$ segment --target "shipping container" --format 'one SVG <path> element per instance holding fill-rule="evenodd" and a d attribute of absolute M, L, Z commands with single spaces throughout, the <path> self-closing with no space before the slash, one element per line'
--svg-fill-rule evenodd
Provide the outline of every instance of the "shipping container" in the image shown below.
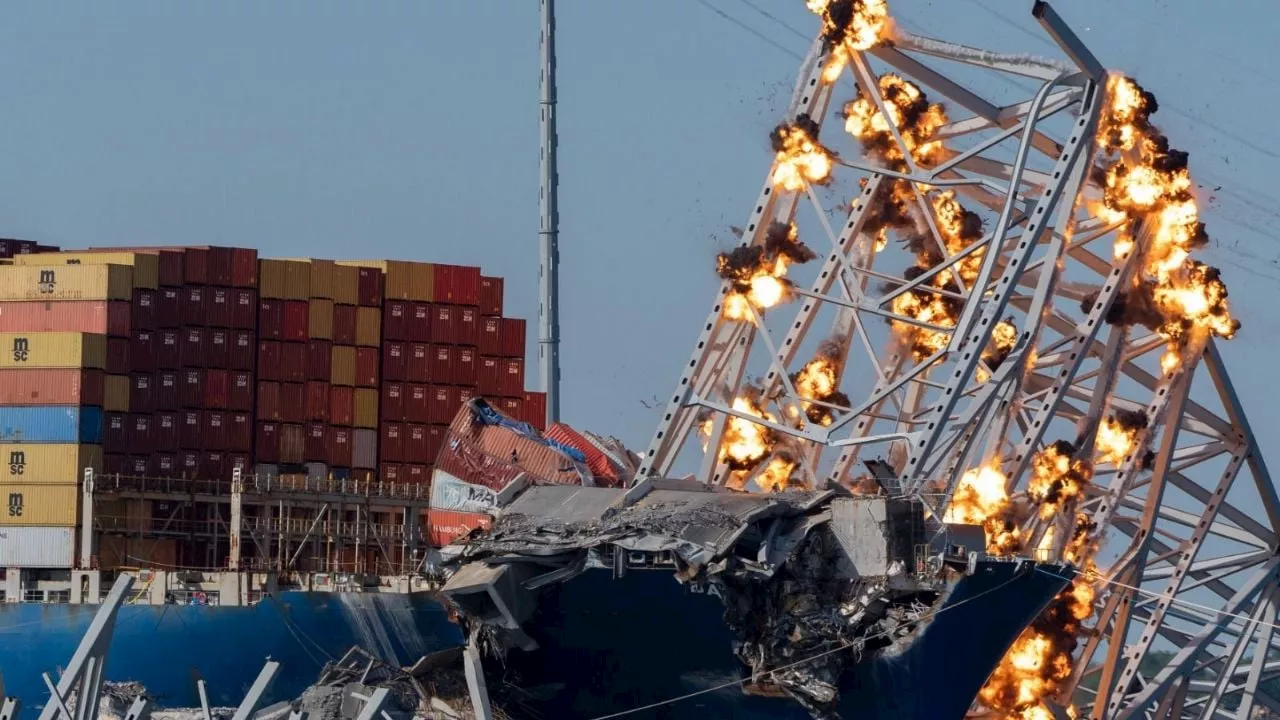
<path fill-rule="evenodd" d="M 223 479 L 229 476 L 227 469 L 227 455 L 222 451 L 207 451 L 200 456 L 199 476 L 203 478 L 212 480 Z"/>
<path fill-rule="evenodd" d="M 138 330 L 133 332 L 130 349 L 130 366 L 132 370 L 142 372 L 154 372 L 157 368 L 157 339 L 155 333 L 149 330 Z"/>
<path fill-rule="evenodd" d="M 0 515 L 0 526 L 6 527 L 21 526 L 46 527 L 75 527 L 80 520 L 80 487 L 75 483 L 63 485 L 0 484 L 0 497 L 6 500 L 5 510 Z"/>
<path fill-rule="evenodd" d="M 327 449 L 329 465 L 335 468 L 348 468 L 352 466 L 354 449 L 351 428 L 331 426 L 328 429 Z"/>
<path fill-rule="evenodd" d="M 359 347 L 356 351 L 356 370 L 355 385 L 361 387 L 376 388 L 378 384 L 379 359 L 377 348 Z"/>
<path fill-rule="evenodd" d="M 0 405 L 103 405 L 106 393 L 106 381 L 103 371 L 94 369 L 0 369 Z M 124 385 L 127 403 L 127 380 Z"/>
<path fill-rule="evenodd" d="M 181 326 L 181 288 L 162 288 L 157 292 L 156 313 L 156 325 L 160 328 L 176 328 Z"/>
<path fill-rule="evenodd" d="M 454 384 L 473 387 L 477 383 L 478 357 L 475 347 L 456 347 L 455 351 L 454 372 Z"/>
<path fill-rule="evenodd" d="M 525 390 L 524 375 L 524 360 L 520 358 L 508 358 L 503 361 L 503 371 L 501 379 L 500 395 L 504 397 L 513 397 L 522 398 Z"/>
<path fill-rule="evenodd" d="M 310 296 L 310 280 L 312 269 L 310 264 L 298 261 L 267 259 L 261 259 L 259 263 L 259 297 L 286 300 L 307 300 Z"/>
<path fill-rule="evenodd" d="M 0 266 L 0 301 L 27 300 L 49 301 L 68 300 L 114 300 L 131 301 L 133 292 L 132 268 L 120 265 L 37 265 L 33 266 Z"/>
<path fill-rule="evenodd" d="M 262 297 L 258 301 L 258 335 L 261 340 L 281 340 L 284 335 L 284 300 Z"/>
<path fill-rule="evenodd" d="M 335 385 L 355 386 L 357 377 L 356 356 L 356 348 L 349 346 L 332 345 L 330 383 Z"/>
<path fill-rule="evenodd" d="M 181 385 L 179 371 L 171 370 L 160 370 L 155 373 L 153 406 L 156 411 L 175 410 L 180 409 L 180 389 Z"/>
<path fill-rule="evenodd" d="M 61 484 L 79 482 L 85 469 L 102 472 L 102 449 L 100 445 L 75 444 L 0 444 L 0 462 L 4 463 L 0 472 L 0 483 Z"/>
<path fill-rule="evenodd" d="M 325 423 L 329 422 L 330 387 L 328 383 L 317 381 L 308 381 L 305 386 L 304 419 L 309 422 L 320 422 Z"/>
<path fill-rule="evenodd" d="M 309 270 L 309 298 L 335 299 L 334 284 L 334 261 L 309 258 L 291 258 L 289 259 L 306 264 Z M 353 305 L 356 300 L 352 299 Z"/>
<path fill-rule="evenodd" d="M 208 254 L 207 282 L 209 285 L 226 287 L 232 285 L 232 280 L 234 260 L 234 252 L 232 248 L 224 247 L 207 246 L 203 248 Z"/>
<path fill-rule="evenodd" d="M 71 332 L 29 332 L 25 333 L 0 333 L 0 368 L 84 368 L 105 369 L 107 364 L 107 337 L 100 335 Z"/>
<path fill-rule="evenodd" d="M 127 374 L 131 368 L 130 355 L 130 348 L 131 342 L 129 338 L 106 337 L 105 341 L 106 345 L 106 354 L 105 371 L 110 374 Z M 89 337 L 102 337 L 100 336 L 85 336 Z"/>
<path fill-rule="evenodd" d="M 129 336 L 132 326 L 132 314 L 129 303 L 117 301 L 95 300 L 80 301 L 64 301 L 0 302 L 0 332 L 7 333 L 40 332 L 66 332 L 87 333 L 120 336 Z"/>
<path fill-rule="evenodd" d="M 422 425 L 395 425 L 399 430 L 401 441 L 400 455 L 396 462 L 403 462 L 424 464 L 429 462 L 429 447 L 428 426 Z M 383 438 L 380 450 L 385 460 L 387 451 L 385 445 L 388 441 L 386 425 L 384 425 Z"/>
<path fill-rule="evenodd" d="M 358 268 L 334 264 L 332 267 L 333 299 L 336 305 L 345 305 L 354 306 L 359 303 L 359 280 L 360 276 Z"/>
<path fill-rule="evenodd" d="M 283 302 L 283 328 L 282 339 L 287 341 L 304 342 L 309 339 L 309 304 L 305 301 L 289 300 Z"/>
<path fill-rule="evenodd" d="M 307 359 L 307 380 L 329 382 L 331 373 L 332 345 L 329 341 L 319 340 L 312 340 L 308 342 Z"/>
<path fill-rule="evenodd" d="M 228 370 L 210 369 L 205 372 L 204 379 L 203 406 L 210 409 L 227 409 L 230 401 L 230 378 Z"/>
<path fill-rule="evenodd" d="M 427 465 L 405 465 L 403 472 L 407 483 L 413 485 L 429 485 L 431 471 L 431 467 Z"/>
<path fill-rule="evenodd" d="M 27 406 L 23 407 L 0 407 L 0 442 L 23 443 L 77 443 L 98 444 L 102 442 L 103 428 L 103 411 L 98 407 L 84 406 Z"/>
<path fill-rule="evenodd" d="M 477 392 L 474 388 L 464 387 L 458 387 L 458 399 L 459 405 L 464 405 L 479 396 Z"/>
<path fill-rule="evenodd" d="M 180 336 L 180 358 L 182 367 L 200 368 L 205 366 L 207 349 L 206 342 L 206 332 L 204 328 L 196 327 L 187 327 L 182 329 Z"/>
<path fill-rule="evenodd" d="M 86 402 L 78 400 L 67 402 L 49 402 L 40 404 L 65 404 L 88 405 L 100 404 L 106 412 L 129 412 L 131 378 L 126 375 L 103 375 L 103 397 L 101 403 Z M 37 372 L 44 374 L 59 372 L 101 372 L 99 371 L 51 371 L 46 370 Z M 0 403 L 1 404 L 36 404 L 34 403 Z M 24 371 L 0 371 L 0 373 L 19 372 Z M 0 380 L 1 385 L 4 380 Z"/>
<path fill-rule="evenodd" d="M 158 302 L 157 297 L 159 290 L 138 288 L 133 291 L 133 297 L 128 309 L 130 330 L 155 330 L 159 327 L 158 322 Z M 108 331 L 108 334 L 123 335 L 117 331 Z M 102 332 L 97 330 L 89 330 L 86 332 Z"/>
<path fill-rule="evenodd" d="M 503 376 L 505 369 L 505 360 L 499 357 L 485 356 L 480 356 L 477 369 L 475 386 L 481 395 L 487 397 L 498 397 L 502 395 L 503 381 Z"/>
<path fill-rule="evenodd" d="M 271 381 L 261 381 L 257 382 L 257 394 L 256 413 L 259 421 L 267 421 L 280 422 L 282 418 L 280 383 Z"/>
<path fill-rule="evenodd" d="M 332 300 L 313 298 L 308 303 L 308 317 L 307 326 L 309 339 L 333 340 L 333 319 L 334 305 Z"/>
<path fill-rule="evenodd" d="M 246 453 L 251 452 L 254 432 L 254 423 L 251 415 L 246 412 L 234 412 L 227 415 L 227 450 L 236 453 Z"/>
<path fill-rule="evenodd" d="M 382 337 L 381 332 L 381 309 L 377 307 L 358 307 L 356 314 L 356 345 L 366 347 L 378 347 L 381 343 Z"/>
<path fill-rule="evenodd" d="M 290 382 L 305 382 L 307 374 L 307 355 L 308 347 L 305 342 L 285 342 L 280 344 L 280 376 L 283 381 Z"/>
<path fill-rule="evenodd" d="M 477 346 L 478 354 L 484 356 L 501 357 L 503 349 L 501 332 L 502 324 L 502 317 L 481 317 Z"/>
<path fill-rule="evenodd" d="M 272 341 L 260 341 L 258 345 L 257 374 L 260 381 L 279 381 L 281 377 L 280 343 Z"/>
<path fill-rule="evenodd" d="M 231 286 L 238 288 L 255 288 L 258 284 L 258 273 L 259 267 L 257 250 L 249 248 L 232 248 L 232 269 Z"/>
<path fill-rule="evenodd" d="M 360 428 L 369 428 L 376 429 L 378 425 L 378 390 L 367 388 L 357 388 L 353 394 L 354 412 L 352 426 Z"/>
<path fill-rule="evenodd" d="M 126 452 L 128 448 L 129 436 L 129 423 L 127 413 L 105 413 L 104 420 L 104 431 L 101 443 L 103 447 L 104 453 Z"/>
<path fill-rule="evenodd" d="M 504 280 L 500 277 L 493 277 L 481 276 L 479 291 L 479 310 L 482 315 L 500 316 L 503 310 Z"/>
<path fill-rule="evenodd" d="M 427 264 L 403 261 L 379 260 L 357 260 L 353 261 L 339 261 L 339 264 L 366 269 L 375 269 L 379 278 L 378 298 L 385 292 L 386 299 L 430 301 L 431 297 L 431 273 Z M 362 277 L 361 298 L 361 305 L 380 305 L 380 302 L 372 302 L 373 291 L 367 283 L 374 282 Z"/>
<path fill-rule="evenodd" d="M 432 345 L 431 347 L 429 375 L 433 384 L 458 384 L 455 348 L 447 345 Z"/>
<path fill-rule="evenodd" d="M 429 388 L 428 399 L 428 422 L 435 424 L 447 424 L 452 420 L 460 405 L 458 393 L 458 388 L 432 384 Z"/>
<path fill-rule="evenodd" d="M 149 413 L 154 411 L 154 379 L 152 375 L 147 373 L 132 373 L 130 379 L 129 411 L 135 413 Z"/>
<path fill-rule="evenodd" d="M 282 383 L 280 387 L 281 422 L 299 424 L 306 421 L 306 385 L 302 383 Z"/>
<path fill-rule="evenodd" d="M 176 455 L 171 452 L 159 452 L 152 455 L 151 464 L 154 469 L 156 475 L 161 478 L 171 478 L 178 477 L 180 470 Z"/>
<path fill-rule="evenodd" d="M 11 258 L 23 254 L 42 252 L 41 247 L 38 242 L 16 239 L 0 239 L 0 258 Z"/>
<path fill-rule="evenodd" d="M 181 367 L 182 330 L 174 329 L 161 329 L 156 331 L 154 344 L 155 356 L 155 364 L 158 369 L 166 369 L 173 370 Z"/>
<path fill-rule="evenodd" d="M 384 292 L 383 273 L 375 268 L 359 267 L 357 271 L 358 275 L 358 306 L 381 308 Z"/>
<path fill-rule="evenodd" d="M 352 457 L 352 469 L 377 469 L 377 451 L 378 431 L 374 429 L 358 429 L 352 431 L 353 452 Z"/>
<path fill-rule="evenodd" d="M 254 396 L 255 388 L 252 373 L 248 371 L 229 371 L 228 409 L 247 412 L 251 412 L 254 408 Z"/>
<path fill-rule="evenodd" d="M 197 451 L 189 451 L 185 450 L 177 454 L 179 472 L 183 477 L 194 478 L 200 476 L 201 472 L 201 453 Z"/>
<path fill-rule="evenodd" d="M 492 513 L 498 510 L 498 491 L 484 486 L 468 483 L 437 467 L 432 474 L 430 496 L 431 509 L 469 512 Z"/>
<path fill-rule="evenodd" d="M 407 301 L 399 300 L 386 300 L 382 314 L 383 332 L 383 339 L 394 341 L 408 340 L 408 328 L 411 304 Z"/>
<path fill-rule="evenodd" d="M 394 382 L 383 382 L 381 387 L 379 407 L 383 421 L 402 422 L 406 420 L 405 411 L 405 387 L 402 383 Z"/>
<path fill-rule="evenodd" d="M 333 343 L 343 345 L 355 345 L 357 333 L 357 306 L 345 305 L 334 305 L 333 334 Z"/>
<path fill-rule="evenodd" d="M 480 305 L 480 267 L 435 264 L 435 273 L 433 302 L 455 305 Z"/>
<path fill-rule="evenodd" d="M 229 328 L 233 326 L 234 310 L 232 291 L 227 288 L 215 287 L 208 290 L 205 303 L 206 311 L 205 324 L 210 327 Z"/>
<path fill-rule="evenodd" d="M 354 423 L 355 406 L 354 402 L 355 392 L 354 388 L 347 386 L 331 385 L 329 399 L 330 406 L 329 413 L 329 422 L 336 426 L 351 427 Z"/>
<path fill-rule="evenodd" d="M 432 547 L 442 547 L 447 546 L 477 530 L 486 530 L 492 526 L 492 518 L 487 514 L 438 509 L 427 510 L 427 524 L 428 540 Z"/>
<path fill-rule="evenodd" d="M 206 423 L 203 412 L 196 410 L 186 410 L 179 415 L 179 444 L 181 449 L 192 451 L 199 450 L 205 447 L 205 440 L 203 436 Z"/>
<path fill-rule="evenodd" d="M 159 284 L 159 266 L 158 257 L 152 254 L 125 252 L 60 252 L 18 256 L 13 259 L 13 265 L 44 267 L 62 265 L 98 266 L 107 264 L 131 267 L 133 288 L 156 289 Z"/>
<path fill-rule="evenodd" d="M 403 342 L 387 342 L 382 345 L 382 378 L 383 382 L 392 381 L 403 381 L 407 379 L 407 368 L 408 364 L 407 347 Z"/>
<path fill-rule="evenodd" d="M 526 325 L 524 319 L 502 318 L 501 323 L 502 356 L 510 358 L 524 358 L 526 354 L 526 338 L 525 331 Z"/>
<path fill-rule="evenodd" d="M 410 313 L 407 326 L 406 339 L 412 342 L 430 343 L 432 307 L 429 303 L 415 302 L 410 305 Z"/>
<path fill-rule="evenodd" d="M 76 566 L 76 530 L 72 527 L 44 527 L 14 526 L 0 529 L 0 567 L 15 568 L 68 569 Z"/>
<path fill-rule="evenodd" d="M 132 457 L 127 459 L 126 474 L 137 477 L 146 477 L 151 475 L 151 469 L 150 457 Z"/>
<path fill-rule="evenodd" d="M 420 383 L 426 383 L 431 381 L 432 349 L 430 345 L 423 343 L 411 343 L 408 348 L 408 355 L 405 379 L 411 382 Z"/>
<path fill-rule="evenodd" d="M 413 423 L 430 423 L 431 411 L 431 387 L 427 385 L 411 384 L 407 388 L 404 400 L 405 406 L 405 420 Z"/>
<path fill-rule="evenodd" d="M 481 331 L 481 317 L 476 307 L 460 307 L 458 311 L 458 329 L 457 336 L 459 345 L 474 347 L 478 345 Z"/>
<path fill-rule="evenodd" d="M 328 436 L 328 427 L 323 423 L 308 423 L 305 427 L 305 455 L 307 463 L 327 463 L 329 455 L 327 450 Z"/>
<path fill-rule="evenodd" d="M 546 396 L 545 392 L 525 391 L 523 398 L 523 410 L 524 416 L 522 420 L 531 424 L 540 431 L 546 428 Z"/>
<path fill-rule="evenodd" d="M 512 398 L 508 397 L 491 400 L 491 404 L 497 408 L 501 413 L 517 421 L 522 421 L 523 413 L 523 398 Z"/>
<path fill-rule="evenodd" d="M 385 422 L 381 426 L 381 436 L 378 449 L 380 461 L 384 463 L 399 463 L 404 461 L 405 443 L 405 429 L 402 424 Z"/>
<path fill-rule="evenodd" d="M 620 469 L 598 448 L 583 436 L 571 427 L 562 423 L 556 423 L 547 428 L 544 438 L 578 450 L 586 459 L 586 464 L 599 485 L 611 487 L 617 487 L 620 483 Z"/>
<path fill-rule="evenodd" d="M 189 369 L 180 372 L 178 377 L 179 385 L 179 404 L 184 408 L 201 408 L 204 404 L 205 371 L 198 369 Z"/>
<path fill-rule="evenodd" d="M 252 330 L 232 330 L 230 334 L 227 363 L 228 369 L 249 371 L 253 369 L 256 347 L 254 334 Z"/>
<path fill-rule="evenodd" d="M 179 298 L 180 308 L 180 319 L 183 326 L 200 327 L 206 325 L 206 309 L 207 295 L 206 288 L 202 286 L 186 286 L 180 290 Z"/>
<path fill-rule="evenodd" d="M 231 327 L 235 329 L 250 330 L 256 329 L 259 309 L 259 304 L 256 291 L 252 289 L 238 289 L 232 291 L 232 320 Z"/>
<path fill-rule="evenodd" d="M 458 343 L 459 325 L 460 314 L 459 309 L 453 306 L 436 304 L 431 306 L 430 342 L 434 344 L 443 344 L 452 345 Z"/>
<path fill-rule="evenodd" d="M 280 425 L 275 422 L 260 422 L 257 425 L 255 448 L 255 461 L 262 463 L 276 463 L 280 461 Z"/>
<path fill-rule="evenodd" d="M 402 465 L 389 463 L 385 459 L 380 462 L 379 477 L 379 481 L 389 483 L 404 483 L 404 479 L 402 475 Z M 4 537 L 0 534 L 0 538 Z"/>
<path fill-rule="evenodd" d="M 180 429 L 182 421 L 182 414 L 175 412 L 157 412 L 152 417 L 152 423 L 151 427 L 153 444 L 153 450 L 166 453 L 178 450 L 181 445 L 181 436 Z"/>

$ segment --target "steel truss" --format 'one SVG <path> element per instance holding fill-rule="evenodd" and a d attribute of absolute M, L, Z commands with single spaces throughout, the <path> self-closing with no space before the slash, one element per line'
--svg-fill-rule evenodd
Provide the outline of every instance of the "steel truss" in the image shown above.
<path fill-rule="evenodd" d="M 858 148 L 833 119 L 833 101 L 852 99 L 848 85 L 822 77 L 831 59 L 816 39 L 797 79 L 786 121 L 807 115 L 822 126 L 822 145 L 837 151 L 836 187 L 790 191 L 774 185 L 775 160 L 744 226 L 742 245 L 762 245 L 773 223 L 795 223 L 800 239 L 824 255 L 816 272 L 801 264 L 789 269 L 794 300 L 734 321 L 723 310 L 732 285 L 723 281 L 637 475 L 636 482 L 697 468 L 700 480 L 722 486 L 732 472 L 720 448 L 733 417 L 766 426 L 799 465 L 796 476 L 817 484 L 854 482 L 864 451 L 874 447 L 893 473 L 876 478 L 890 492 L 919 494 L 940 518 L 965 470 L 998 462 L 1012 493 L 1025 489 L 1036 453 L 1058 440 L 1074 441 L 1081 457 L 1093 458 L 1093 479 L 1077 508 L 1097 524 L 1098 597 L 1091 631 L 1080 640 L 1074 673 L 1056 702 L 1073 702 L 1096 718 L 1249 717 L 1255 706 L 1280 707 L 1259 685 L 1280 675 L 1280 656 L 1269 658 L 1280 595 L 1276 581 L 1280 502 L 1214 341 L 1201 337 L 1182 347 L 1177 368 L 1165 373 L 1159 361 L 1167 342 L 1142 328 L 1109 324 L 1104 319 L 1138 268 L 1150 237 L 1139 230 L 1133 252 L 1117 251 L 1118 225 L 1096 213 L 1101 193 L 1094 177 L 1104 161 L 1094 140 L 1106 100 L 1106 71 L 1048 5 L 1037 1 L 1032 15 L 1062 50 L 1067 62 L 993 53 L 896 31 L 892 42 L 850 56 L 847 71 L 884 114 L 875 67 L 909 79 L 946 107 L 950 119 L 933 136 L 947 146 L 941 160 L 927 168 L 914 163 L 900 131 L 891 130 L 907 170 L 895 170 Z M 884 184 L 907 179 L 930 238 L 947 248 L 928 203 L 933 194 L 950 189 L 984 218 L 982 239 L 914 278 L 870 230 Z M 840 388 L 853 399 L 849 407 L 829 405 L 834 419 L 826 427 L 786 412 L 805 403 L 790 378 L 827 338 L 839 343 Z M 1102 419 L 1119 410 L 1145 412 L 1148 423 L 1123 461 L 1105 462 L 1093 446 Z M 912 290 L 954 296 L 964 307 L 950 328 L 894 313 L 893 299 Z M 1036 551 L 1060 556 L 1073 516 L 1065 511 L 1045 521 L 1033 515 L 1024 528 Z M 994 76 L 1039 84 L 1026 100 L 1000 107 L 969 88 Z M 929 281 L 976 251 L 984 252 L 977 280 L 955 292 L 931 288 Z M 1003 318 L 1017 327 L 1017 343 L 995 368 L 982 355 Z M 912 353 L 901 339 L 913 326 L 947 334 L 945 346 L 924 358 Z M 775 422 L 732 407 L 749 385 L 764 396 Z M 842 191 L 853 200 L 840 210 L 828 196 Z"/>

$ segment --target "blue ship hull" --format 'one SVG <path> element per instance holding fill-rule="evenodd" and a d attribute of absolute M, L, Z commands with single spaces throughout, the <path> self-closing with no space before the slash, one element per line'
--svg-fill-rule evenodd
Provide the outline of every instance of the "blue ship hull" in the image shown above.
<path fill-rule="evenodd" d="M 295 697 L 315 680 L 324 663 L 358 644 L 387 662 L 407 664 L 430 652 L 462 644 L 462 634 L 432 594 L 420 593 L 412 595 L 284 592 L 246 608 L 168 605 L 126 605 L 120 609 L 106 667 L 106 679 L 113 681 L 139 680 L 161 707 L 199 706 L 195 678 L 205 678 L 212 705 L 237 706 L 268 656 L 283 664 L 268 700 Z M 49 696 L 40 675 L 66 665 L 99 606 L 24 604 L 0 604 L 0 670 L 6 694 L 20 698 L 28 708 L 42 706 Z"/>

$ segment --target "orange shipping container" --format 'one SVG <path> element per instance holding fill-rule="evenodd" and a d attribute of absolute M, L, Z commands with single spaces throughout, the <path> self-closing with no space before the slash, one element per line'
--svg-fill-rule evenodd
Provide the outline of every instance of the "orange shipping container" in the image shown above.
<path fill-rule="evenodd" d="M 126 337 L 131 333 L 131 308 L 128 302 L 96 300 L 76 301 L 71 300 L 52 302 L 37 301 L 27 302 L 0 302 L 0 332 L 81 332 Z"/>
<path fill-rule="evenodd" d="M 261 298 L 296 300 L 307 300 L 310 295 L 310 285 L 311 267 L 308 263 L 297 261 L 273 259 L 261 259 L 259 263 L 259 294 Z"/>
<path fill-rule="evenodd" d="M 337 304 L 350 305 L 357 305 L 359 301 L 359 268 L 335 263 L 332 267 L 332 298 Z"/>
<path fill-rule="evenodd" d="M 354 392 L 354 426 L 360 428 L 378 428 L 378 408 L 379 394 L 377 389 L 358 388 Z"/>
<path fill-rule="evenodd" d="M 489 515 L 478 513 L 431 509 L 427 511 L 427 526 L 429 543 L 435 547 L 442 547 L 470 534 L 473 530 L 482 529 L 486 530 L 492 526 L 492 519 Z"/>
<path fill-rule="evenodd" d="M 310 339 L 316 339 L 333 340 L 333 328 L 334 305 L 333 300 L 314 298 L 309 301 L 309 312 L 308 331 Z"/>
<path fill-rule="evenodd" d="M 358 307 L 356 311 L 356 344 L 365 347 L 378 347 L 381 343 L 381 309 L 370 307 Z"/>
<path fill-rule="evenodd" d="M 104 404 L 105 384 L 104 374 L 101 370 L 61 369 L 0 369 L 0 405 L 8 406 L 21 405 L 86 405 L 99 406 Z M 128 380 L 126 376 L 124 386 L 126 401 L 128 394 Z"/>
<path fill-rule="evenodd" d="M 339 265 L 347 265 L 356 267 L 377 268 L 384 273 L 384 295 L 386 299 L 422 301 L 427 302 L 432 299 L 433 275 L 430 264 L 402 261 L 380 260 L 357 260 L 353 261 L 339 261 Z"/>
<path fill-rule="evenodd" d="M 331 348 L 331 370 L 330 381 L 331 385 L 352 386 L 356 385 L 356 348 L 348 346 L 340 346 L 336 345 Z"/>

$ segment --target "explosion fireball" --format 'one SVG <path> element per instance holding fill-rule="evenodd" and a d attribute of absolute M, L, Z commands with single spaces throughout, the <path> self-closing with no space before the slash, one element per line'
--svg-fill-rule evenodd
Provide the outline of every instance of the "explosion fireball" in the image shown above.
<path fill-rule="evenodd" d="M 828 63 L 823 72 L 824 82 L 834 82 L 851 57 L 851 52 L 867 50 L 877 45 L 887 32 L 889 21 L 887 0 L 807 0 L 806 7 L 822 19 L 824 47 L 830 52 Z"/>
<path fill-rule="evenodd" d="M 775 128 L 770 137 L 772 147 L 776 154 L 776 167 L 771 180 L 774 185 L 793 192 L 803 191 L 811 184 L 825 185 L 830 182 L 835 154 L 818 142 L 819 126 L 808 114 L 800 114 L 793 123 L 785 123 Z"/>
<path fill-rule="evenodd" d="M 717 256 L 717 273 L 722 279 L 730 281 L 733 286 L 724 303 L 724 314 L 732 320 L 751 320 L 750 305 L 760 309 L 770 308 L 789 298 L 789 283 L 785 277 L 790 264 L 803 264 L 817 257 L 813 251 L 799 241 L 795 226 L 775 222 L 766 232 L 763 245 L 740 246 L 728 253 L 722 253 Z"/>

